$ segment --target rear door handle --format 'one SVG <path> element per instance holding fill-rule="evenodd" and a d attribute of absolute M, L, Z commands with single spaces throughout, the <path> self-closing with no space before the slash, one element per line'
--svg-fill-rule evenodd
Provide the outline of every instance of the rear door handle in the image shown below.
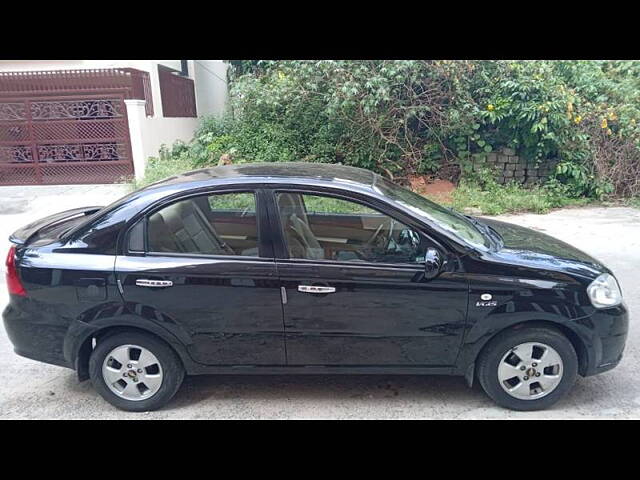
<path fill-rule="evenodd" d="M 298 292 L 317 294 L 322 294 L 333 293 L 337 290 L 333 287 L 318 286 L 302 285 L 298 285 Z"/>
<path fill-rule="evenodd" d="M 169 287 L 173 286 L 173 282 L 168 280 L 159 280 L 141 279 L 137 279 L 135 283 L 137 286 L 146 287 Z"/>

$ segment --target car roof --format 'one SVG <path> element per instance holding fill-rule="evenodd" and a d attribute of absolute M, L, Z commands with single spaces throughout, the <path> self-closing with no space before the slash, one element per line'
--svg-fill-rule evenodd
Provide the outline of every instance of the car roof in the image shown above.
<path fill-rule="evenodd" d="M 252 163 L 221 166 L 190 171 L 160 181 L 150 185 L 144 189 L 152 189 L 172 186 L 186 189 L 224 183 L 234 183 L 234 179 L 239 183 L 275 183 L 308 184 L 340 184 L 352 187 L 356 185 L 361 188 L 369 190 L 373 187 L 377 175 L 367 170 L 338 164 L 331 164 L 300 162 L 274 162 L 272 163 Z"/>
<path fill-rule="evenodd" d="M 147 207 L 161 200 L 195 190 L 214 188 L 226 185 L 270 185 L 312 186 L 336 188 L 340 190 L 369 195 L 383 201 L 387 198 L 379 186 L 385 182 L 384 178 L 368 170 L 337 164 L 332 164 L 297 162 L 275 162 L 271 163 L 258 163 L 238 164 L 200 169 L 170 177 L 132 192 L 102 209 L 93 216 L 68 232 L 69 238 L 92 227 L 97 230 L 131 220 Z M 461 248 L 451 234 L 434 223 L 431 228 Z M 413 217 L 416 213 L 401 202 L 394 202 L 394 207 Z"/>
<path fill-rule="evenodd" d="M 296 162 L 275 162 L 271 163 L 252 163 L 221 166 L 190 171 L 164 179 L 134 191 L 101 209 L 96 215 L 69 231 L 69 235 L 74 235 L 87 227 L 100 222 L 103 217 L 109 217 L 108 222 L 126 221 L 140 211 L 160 200 L 187 192 L 221 186 L 261 185 L 268 184 L 302 186 L 330 186 L 346 191 L 356 191 L 376 195 L 374 186 L 379 176 L 367 170 L 336 164 L 331 164 Z"/>

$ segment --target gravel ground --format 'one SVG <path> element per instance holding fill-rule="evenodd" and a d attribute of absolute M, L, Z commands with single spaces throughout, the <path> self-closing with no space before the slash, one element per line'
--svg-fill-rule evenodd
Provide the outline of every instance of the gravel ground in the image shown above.
<path fill-rule="evenodd" d="M 321 418 L 360 419 L 364 418 L 407 419 L 417 418 L 462 419 L 601 418 L 612 419 L 640 418 L 640 382 L 635 379 L 635 366 L 640 359 L 640 333 L 633 321 L 640 310 L 640 287 L 637 282 L 640 263 L 640 210 L 614 207 L 558 210 L 546 215 L 525 214 L 500 216 L 502 220 L 537 229 L 571 243 L 602 260 L 616 273 L 631 311 L 632 323 L 624 359 L 616 369 L 598 376 L 579 379 L 570 394 L 552 409 L 542 412 L 513 412 L 496 407 L 477 386 L 470 390 L 461 377 L 415 376 L 232 376 L 188 377 L 173 401 L 161 411 L 139 414 L 118 411 L 100 398 L 88 382 L 78 383 L 73 371 L 32 361 L 15 355 L 4 330 L 0 327 L 0 418 L 57 419 L 179 419 L 222 418 L 259 419 Z M 108 203 L 127 192 L 124 186 L 62 186 L 58 187 L 0 187 L 0 237 L 6 239 L 11 232 L 29 221 L 67 208 Z M 3 270 L 0 280 L 0 306 L 7 302 Z"/>

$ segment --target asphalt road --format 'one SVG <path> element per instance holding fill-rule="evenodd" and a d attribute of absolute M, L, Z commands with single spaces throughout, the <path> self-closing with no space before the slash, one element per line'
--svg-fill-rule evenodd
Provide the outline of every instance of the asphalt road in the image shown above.
<path fill-rule="evenodd" d="M 478 387 L 469 390 L 462 378 L 430 376 L 228 376 L 188 377 L 173 401 L 161 411 L 139 414 L 118 411 L 100 398 L 88 382 L 78 383 L 73 371 L 32 361 L 15 355 L 4 330 L 0 327 L 0 418 L 57 419 L 197 419 L 202 418 L 275 419 L 334 419 L 412 419 L 416 418 L 459 419 L 640 418 L 640 386 L 635 367 L 640 359 L 640 331 L 634 324 L 640 310 L 640 210 L 614 207 L 559 210 L 546 215 L 501 216 L 502 220 L 538 229 L 573 244 L 605 262 L 616 274 L 631 312 L 631 329 L 623 361 L 616 369 L 598 376 L 579 379 L 570 394 L 552 409 L 542 412 L 513 412 L 495 406 Z M 124 193 L 125 188 L 117 186 L 75 186 L 71 187 L 0 187 L 0 238 L 6 239 L 9 233 L 32 220 L 67 208 L 108 203 Z M 3 263 L 0 281 L 0 307 L 7 303 Z"/>

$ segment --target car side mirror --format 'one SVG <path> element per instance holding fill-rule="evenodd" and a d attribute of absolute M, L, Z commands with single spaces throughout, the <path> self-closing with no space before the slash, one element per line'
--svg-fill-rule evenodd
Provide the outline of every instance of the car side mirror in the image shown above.
<path fill-rule="evenodd" d="M 425 255 L 425 279 L 433 279 L 439 275 L 442 267 L 442 258 L 438 250 L 434 248 L 428 248 Z"/>
<path fill-rule="evenodd" d="M 410 246 L 413 248 L 417 248 L 420 244 L 420 237 L 418 233 L 410 229 L 404 229 L 399 232 L 398 238 L 398 244 L 402 246 Z"/>

